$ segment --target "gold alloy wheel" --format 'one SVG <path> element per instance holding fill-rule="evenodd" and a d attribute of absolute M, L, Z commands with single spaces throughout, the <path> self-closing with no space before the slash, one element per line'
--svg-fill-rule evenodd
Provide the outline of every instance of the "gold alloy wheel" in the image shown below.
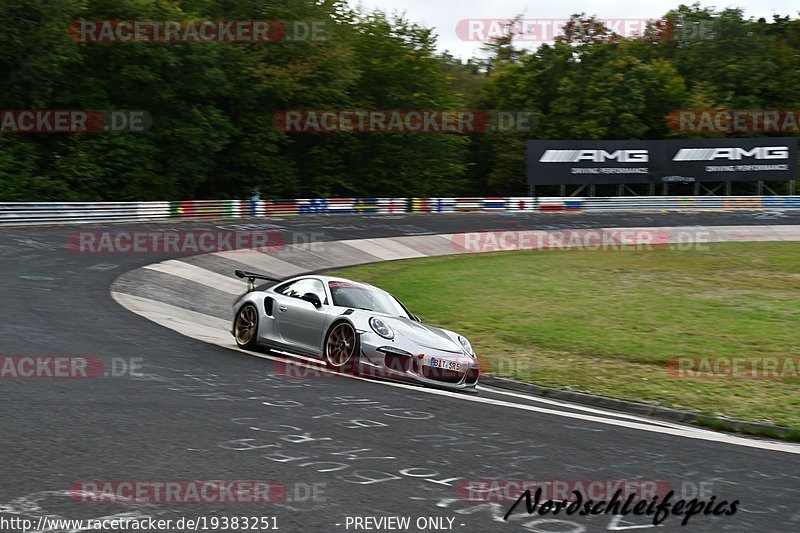
<path fill-rule="evenodd" d="M 327 339 L 325 352 L 327 361 L 332 367 L 341 367 L 353 357 L 356 347 L 356 335 L 352 326 L 349 323 L 343 322 L 334 327 L 329 334 Z"/>
<path fill-rule="evenodd" d="M 237 343 L 241 346 L 248 345 L 253 339 L 256 333 L 257 325 L 257 312 L 254 306 L 250 305 L 245 305 L 238 313 L 235 325 L 235 336 Z"/>

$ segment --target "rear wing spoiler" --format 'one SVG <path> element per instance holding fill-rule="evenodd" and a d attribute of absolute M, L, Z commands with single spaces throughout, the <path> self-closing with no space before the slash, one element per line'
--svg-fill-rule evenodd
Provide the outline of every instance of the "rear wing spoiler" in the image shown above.
<path fill-rule="evenodd" d="M 248 286 L 248 291 L 253 291 L 255 287 L 255 279 L 270 281 L 275 282 L 279 282 L 283 280 L 281 279 L 261 274 L 240 270 L 235 270 L 234 273 L 238 278 L 242 279 L 247 278 Z"/>

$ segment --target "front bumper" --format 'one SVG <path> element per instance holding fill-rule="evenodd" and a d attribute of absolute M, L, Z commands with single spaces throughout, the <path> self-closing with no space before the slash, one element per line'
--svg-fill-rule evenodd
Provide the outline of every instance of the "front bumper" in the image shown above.
<path fill-rule="evenodd" d="M 449 390 L 475 391 L 478 383 L 480 371 L 477 359 L 463 352 L 456 353 L 411 345 L 411 343 L 393 342 L 374 334 L 365 333 L 361 335 L 360 342 L 359 373 L 364 376 L 414 383 Z"/>

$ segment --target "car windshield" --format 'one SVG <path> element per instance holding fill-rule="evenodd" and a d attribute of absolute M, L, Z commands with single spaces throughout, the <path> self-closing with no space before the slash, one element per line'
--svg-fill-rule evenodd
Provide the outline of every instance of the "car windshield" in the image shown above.
<path fill-rule="evenodd" d="M 390 294 L 374 287 L 350 282 L 340 282 L 329 282 L 330 289 L 334 305 L 344 307 L 356 308 L 394 316 L 410 318 L 401 304 Z"/>

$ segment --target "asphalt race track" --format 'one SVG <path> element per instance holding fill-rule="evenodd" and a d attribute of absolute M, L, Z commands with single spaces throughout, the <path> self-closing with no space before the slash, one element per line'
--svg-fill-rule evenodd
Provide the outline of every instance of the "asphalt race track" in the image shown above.
<path fill-rule="evenodd" d="M 195 222 L 0 229 L 1 305 L 0 356 L 95 356 L 109 369 L 137 362 L 142 367 L 129 374 L 88 379 L 0 379 L 2 479 L 0 486 L 0 517 L 38 517 L 90 518 L 114 516 L 166 519 L 235 516 L 275 516 L 280 531 L 355 531 L 347 517 L 410 516 L 413 532 L 419 517 L 442 517 L 444 526 L 460 532 L 503 531 L 614 531 L 655 527 L 649 517 L 527 515 L 521 505 L 507 522 L 502 517 L 514 501 L 467 501 L 459 487 L 469 480 L 649 480 L 672 486 L 680 496 L 740 501 L 738 513 L 729 517 L 694 516 L 684 528 L 676 516 L 665 519 L 662 531 L 800 531 L 800 446 L 739 437 L 488 389 L 474 397 L 343 377 L 294 379 L 276 376 L 272 369 L 281 362 L 219 347 L 175 333 L 123 308 L 111 297 L 110 288 L 118 277 L 142 266 L 172 258 L 175 254 L 80 254 L 66 247 L 76 231 L 133 229 L 228 230 L 262 229 L 279 233 L 287 243 L 311 237 L 323 241 L 484 230 L 717 225 L 800 225 L 800 214 L 699 214 L 634 215 L 494 214 L 302 217 L 256 222 L 232 219 Z M 94 503 L 82 501 L 68 490 L 84 480 L 272 480 L 286 490 L 285 498 L 270 504 L 208 504 Z M 200 285 L 180 287 L 185 291 L 204 291 Z"/>

